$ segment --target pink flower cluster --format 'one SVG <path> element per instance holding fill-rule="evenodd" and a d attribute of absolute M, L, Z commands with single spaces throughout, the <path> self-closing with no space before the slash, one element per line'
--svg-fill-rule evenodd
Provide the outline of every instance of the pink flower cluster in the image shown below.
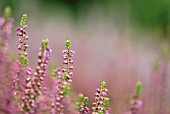
<path fill-rule="evenodd" d="M 64 50 L 62 51 L 63 53 L 63 61 L 64 67 L 63 69 L 59 68 L 57 72 L 58 72 L 56 87 L 56 91 L 53 97 L 54 97 L 53 102 L 51 108 L 51 113 L 54 114 L 62 114 L 64 110 L 64 99 L 68 94 L 70 90 L 70 86 L 72 81 L 73 71 L 72 73 L 73 67 L 73 60 L 72 58 L 75 52 L 72 50 L 70 50 L 71 44 L 69 40 L 67 40 L 66 43 L 66 49 L 68 50 Z M 68 45 L 68 49 L 67 47 Z"/>
<path fill-rule="evenodd" d="M 108 90 L 109 89 L 105 88 L 106 84 L 107 83 L 103 82 L 101 84 L 100 90 L 98 87 L 95 94 L 95 102 L 93 104 L 92 110 L 92 114 L 99 114 L 97 113 L 101 114 L 106 113 L 104 114 L 109 114 L 109 112 L 110 108 L 108 107 L 109 99 L 107 98 L 107 94 Z"/>
<path fill-rule="evenodd" d="M 130 105 L 129 109 L 130 111 L 126 114 L 138 114 L 142 106 L 142 100 L 139 99 L 136 95 L 132 95 L 132 97 L 130 101 Z"/>
<path fill-rule="evenodd" d="M 51 52 L 51 49 L 47 46 L 46 45 L 44 53 L 41 48 L 39 51 L 38 58 L 38 65 L 35 72 L 33 76 L 31 76 L 33 71 L 29 67 L 28 72 L 28 76 L 26 80 L 26 83 L 24 93 L 22 97 L 22 103 L 21 105 L 23 110 L 24 110 L 31 113 L 35 113 L 36 103 L 36 101 L 35 101 L 40 94 L 41 96 L 42 91 L 42 87 L 45 75 L 46 75 L 47 63 L 48 63 Z"/>

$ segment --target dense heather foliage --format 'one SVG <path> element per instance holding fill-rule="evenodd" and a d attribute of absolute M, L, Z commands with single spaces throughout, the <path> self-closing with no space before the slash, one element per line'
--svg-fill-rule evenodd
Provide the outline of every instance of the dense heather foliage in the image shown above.
<path fill-rule="evenodd" d="M 27 49 L 29 47 L 26 41 L 30 39 L 29 38 L 26 31 L 27 27 L 26 23 L 27 17 L 26 13 L 23 15 L 20 23 L 20 27 L 16 28 L 18 39 L 18 58 L 13 58 L 9 57 L 8 52 L 8 40 L 10 36 L 13 23 L 13 19 L 10 16 L 10 9 L 8 6 L 5 10 L 4 17 L 0 18 L 1 39 L 0 56 L 0 114 L 62 114 L 109 114 L 110 110 L 109 103 L 109 97 L 107 96 L 108 90 L 106 87 L 106 82 L 101 82 L 100 88 L 96 88 L 95 98 L 94 102 L 91 108 L 89 107 L 88 102 L 89 99 L 82 94 L 79 94 L 77 100 L 70 98 L 72 80 L 73 74 L 73 57 L 75 53 L 71 48 L 71 43 L 68 39 L 65 43 L 66 49 L 62 51 L 63 63 L 63 67 L 54 69 L 53 76 L 49 76 L 49 74 L 47 74 L 48 64 L 52 50 L 49 46 L 49 42 L 48 39 L 41 42 L 40 50 L 39 48 L 38 53 L 38 60 L 36 69 L 34 71 L 29 65 Z M 141 96 L 142 86 L 141 82 L 137 82 L 135 90 L 131 98 L 129 108 L 125 113 L 128 114 L 139 114 L 142 103 Z"/>

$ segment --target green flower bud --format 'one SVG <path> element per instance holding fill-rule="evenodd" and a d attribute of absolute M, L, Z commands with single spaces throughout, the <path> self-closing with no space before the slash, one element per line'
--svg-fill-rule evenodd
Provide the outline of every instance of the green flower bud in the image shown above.
<path fill-rule="evenodd" d="M 62 79 L 65 80 L 67 79 L 67 73 L 65 71 L 62 76 Z"/>
<path fill-rule="evenodd" d="M 9 19 L 11 16 L 11 7 L 7 6 L 8 7 L 5 7 L 4 11 L 4 15 L 5 19 Z"/>
<path fill-rule="evenodd" d="M 142 93 L 142 84 L 139 80 L 139 82 L 137 82 L 135 91 L 136 93 L 137 98 L 140 98 Z"/>
<path fill-rule="evenodd" d="M 104 106 L 106 109 L 109 105 L 109 98 L 105 98 L 104 101 Z"/>
<path fill-rule="evenodd" d="M 21 28 L 22 27 L 25 25 L 27 17 L 27 14 L 23 14 L 20 24 Z"/>
<path fill-rule="evenodd" d="M 24 57 L 26 56 L 21 55 L 20 56 L 19 60 L 22 65 L 27 66 L 28 64 L 28 58 Z"/>
<path fill-rule="evenodd" d="M 67 50 L 70 50 L 71 46 L 71 44 L 70 40 L 66 40 L 66 41 L 65 45 Z"/>
<path fill-rule="evenodd" d="M 83 94 L 79 94 L 78 99 L 79 104 L 80 103 L 83 102 Z"/>
<path fill-rule="evenodd" d="M 106 82 L 102 81 L 101 85 L 101 89 L 104 89 L 106 86 Z"/>
<path fill-rule="evenodd" d="M 42 40 L 41 46 L 42 50 L 42 52 L 44 52 L 46 47 L 47 45 L 48 47 L 49 40 L 47 38 L 46 40 Z"/>
<path fill-rule="evenodd" d="M 63 91 L 63 95 L 66 96 L 70 93 L 70 88 L 67 84 L 67 86 L 63 86 L 62 91 Z"/>
<path fill-rule="evenodd" d="M 88 97 L 84 97 L 84 107 L 86 107 L 88 103 Z"/>
<path fill-rule="evenodd" d="M 102 110 L 98 110 L 98 114 L 104 114 Z"/>

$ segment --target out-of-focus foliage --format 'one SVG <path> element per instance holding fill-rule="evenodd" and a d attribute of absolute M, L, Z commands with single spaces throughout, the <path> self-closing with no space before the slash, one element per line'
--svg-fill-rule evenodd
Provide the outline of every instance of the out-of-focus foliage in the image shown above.
<path fill-rule="evenodd" d="M 164 26 L 164 25 L 169 23 L 168 20 L 169 22 L 170 11 L 169 7 L 170 5 L 170 1 L 166 0 L 141 0 L 143 1 L 137 0 L 130 0 L 131 15 L 133 18 L 133 20 L 139 23 L 141 24 L 139 25 L 151 26 L 153 27 Z"/>
<path fill-rule="evenodd" d="M 80 12 L 83 7 L 87 7 L 87 11 L 90 6 L 97 5 L 101 7 L 105 7 L 105 10 L 110 10 L 110 8 L 105 6 L 109 5 L 111 8 L 113 10 L 115 7 L 121 10 L 124 9 L 126 9 L 126 7 L 129 7 L 129 11 L 131 15 L 132 21 L 142 26 L 150 27 L 154 28 L 157 27 L 161 27 L 165 26 L 170 23 L 169 22 L 170 8 L 169 10 L 170 2 L 169 0 L 47 0 L 42 0 L 43 2 L 43 6 L 49 7 L 48 6 L 47 4 L 54 7 L 57 5 L 63 5 L 63 7 L 69 8 L 73 13 L 74 14 L 76 12 L 82 13 Z M 108 4 L 112 4 L 110 5 Z"/>
<path fill-rule="evenodd" d="M 10 6 L 12 10 L 12 14 L 14 14 L 15 15 L 17 11 L 18 10 L 19 10 L 21 2 L 21 0 L 0 0 L 0 14 L 3 14 L 3 11 L 6 6 Z"/>
<path fill-rule="evenodd" d="M 155 29 L 159 29 L 162 34 L 164 38 L 167 38 L 169 33 L 170 17 L 170 1 L 168 0 L 141 0 L 143 1 L 137 0 L 130 0 L 130 8 L 132 23 L 140 27 Z"/>
<path fill-rule="evenodd" d="M 168 30 L 170 13 L 170 1 L 168 0 L 38 0 L 37 3 L 41 10 L 50 13 L 51 11 L 54 15 L 54 12 L 65 9 L 69 12 L 74 20 L 79 20 L 80 18 L 79 17 L 83 16 L 85 17 L 88 12 L 92 9 L 92 7 L 96 6 L 103 10 L 104 14 L 103 16 L 110 15 L 117 15 L 115 16 L 110 16 L 116 18 L 116 20 L 125 21 L 130 18 L 130 22 L 134 25 L 140 27 L 145 27 L 153 29 L 157 29 L 161 30 L 163 34 L 168 34 Z M 8 5 L 12 7 L 14 14 L 16 14 L 16 10 L 19 10 L 21 3 L 23 4 L 23 1 L 19 0 L 1 0 L 0 10 L 2 11 L 3 8 Z M 35 1 L 30 1 L 30 3 L 34 3 Z"/>

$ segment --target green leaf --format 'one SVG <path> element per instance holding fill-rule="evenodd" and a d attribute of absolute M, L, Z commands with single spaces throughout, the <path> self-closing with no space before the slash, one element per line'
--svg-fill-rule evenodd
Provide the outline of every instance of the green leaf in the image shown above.
<path fill-rule="evenodd" d="M 86 107 L 88 103 L 88 99 L 89 101 L 88 97 L 84 97 L 84 107 Z"/>

